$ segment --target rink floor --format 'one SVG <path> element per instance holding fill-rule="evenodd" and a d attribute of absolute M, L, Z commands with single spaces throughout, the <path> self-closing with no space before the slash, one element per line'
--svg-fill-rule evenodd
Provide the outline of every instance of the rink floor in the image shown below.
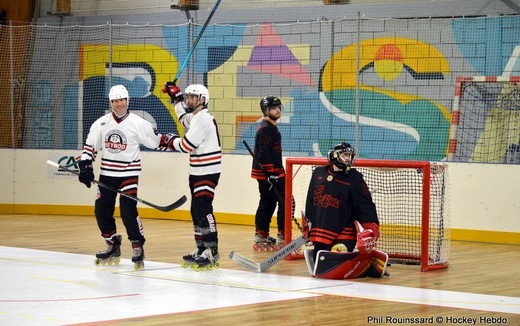
<path fill-rule="evenodd" d="M 136 317 L 153 316 L 203 310 L 330 295 L 408 303 L 516 314 L 520 313 L 520 298 L 389 285 L 317 279 L 308 277 L 258 273 L 220 268 L 208 271 L 197 271 L 175 264 L 147 261 L 144 270 L 135 271 L 131 262 L 123 258 L 118 266 L 95 266 L 91 255 L 75 254 L 0 246 L 0 325 L 64 325 L 88 323 L 92 324 Z"/>

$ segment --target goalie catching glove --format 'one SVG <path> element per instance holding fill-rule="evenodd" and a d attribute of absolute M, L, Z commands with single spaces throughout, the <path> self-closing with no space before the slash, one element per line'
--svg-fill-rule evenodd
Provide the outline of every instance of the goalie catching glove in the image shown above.
<path fill-rule="evenodd" d="M 92 161 L 90 160 L 82 160 L 78 163 L 80 171 L 80 172 L 78 176 L 79 181 L 84 184 L 89 188 L 91 187 L 91 184 L 95 177 L 94 174 L 93 170 Z"/>
<path fill-rule="evenodd" d="M 172 82 L 166 82 L 162 90 L 162 92 L 167 94 L 169 95 L 171 99 L 171 103 L 174 105 L 180 102 L 184 101 L 184 94 L 181 90 L 179 86 L 176 85 Z"/>
<path fill-rule="evenodd" d="M 159 147 L 158 149 L 162 151 L 174 151 L 175 149 L 173 145 L 173 143 L 174 139 L 178 138 L 178 135 L 171 133 L 166 133 L 168 134 L 163 134 L 161 137 Z"/>
<path fill-rule="evenodd" d="M 377 241 L 379 237 L 379 233 L 376 227 L 376 232 L 372 229 L 363 227 L 358 221 L 354 221 L 357 231 L 358 231 L 356 244 L 357 248 L 361 254 L 368 253 L 375 249 L 377 245 Z M 366 223 L 366 226 L 371 226 L 372 223 Z"/>

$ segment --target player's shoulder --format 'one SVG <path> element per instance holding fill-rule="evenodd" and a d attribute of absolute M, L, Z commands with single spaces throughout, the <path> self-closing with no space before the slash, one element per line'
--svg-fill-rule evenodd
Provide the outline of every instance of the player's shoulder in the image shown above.
<path fill-rule="evenodd" d="M 355 177 L 362 177 L 362 174 L 358 169 L 351 167 L 348 173 L 350 176 Z"/>
<path fill-rule="evenodd" d="M 111 119 L 112 113 L 108 113 L 98 118 L 93 124 L 94 125 L 103 125 Z"/>
<path fill-rule="evenodd" d="M 352 180 L 363 180 L 364 178 L 362 172 L 358 170 L 355 168 L 351 168 L 348 173 L 348 177 Z"/>
<path fill-rule="evenodd" d="M 205 120 L 203 121 L 210 120 L 214 120 L 214 117 L 212 113 L 206 108 L 199 111 L 195 114 L 193 116 L 192 121 L 195 120 Z"/>
<path fill-rule="evenodd" d="M 318 174 L 329 173 L 330 171 L 331 165 L 319 165 L 321 166 L 316 166 L 313 171 L 313 173 Z"/>
<path fill-rule="evenodd" d="M 146 119 L 142 116 L 133 112 L 129 112 L 129 114 L 126 118 L 125 120 L 127 120 L 130 122 L 136 123 L 140 123 L 151 124 L 151 122 Z"/>

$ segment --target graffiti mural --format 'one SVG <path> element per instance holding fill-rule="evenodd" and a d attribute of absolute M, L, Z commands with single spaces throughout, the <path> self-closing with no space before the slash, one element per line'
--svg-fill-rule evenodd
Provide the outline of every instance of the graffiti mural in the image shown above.
<path fill-rule="evenodd" d="M 427 160 L 436 161 L 446 159 L 453 124 L 452 111 L 455 84 L 458 77 L 492 74 L 514 76 L 518 69 L 516 49 L 520 42 L 514 39 L 520 29 L 520 19 L 516 17 L 499 18 L 390 21 L 363 21 L 361 37 L 356 32 L 357 21 L 349 20 L 278 24 L 273 23 L 208 25 L 194 52 L 190 51 L 194 40 L 203 27 L 193 24 L 170 26 L 111 26 L 90 28 L 52 29 L 38 27 L 39 38 L 36 45 L 41 63 L 35 61 L 31 68 L 32 80 L 45 81 L 52 86 L 53 99 L 49 106 L 52 113 L 37 118 L 58 129 L 53 133 L 62 139 L 45 143 L 79 149 L 91 123 L 108 110 L 108 85 L 123 84 L 130 90 L 130 109 L 154 123 L 160 132 L 184 133 L 176 118 L 168 97 L 161 92 L 162 85 L 173 78 L 188 54 L 192 53 L 185 70 L 179 76 L 178 84 L 183 88 L 191 83 L 206 84 L 210 92 L 210 110 L 219 122 L 224 153 L 248 154 L 242 140 L 252 143 L 261 113 L 258 103 L 263 96 L 274 95 L 283 101 L 283 113 L 278 125 L 283 137 L 284 154 L 294 156 L 324 156 L 331 146 L 341 141 L 350 141 L 362 158 Z M 59 57 L 73 64 L 67 65 L 43 58 Z M 31 114 L 25 126 L 39 125 Z M 30 138 L 41 134 L 28 130 L 25 134 Z M 484 128 L 480 126 L 479 131 L 473 133 L 477 139 Z M 27 139 L 24 144 L 36 144 L 35 140 Z M 111 38 L 97 39 L 107 33 Z M 63 52 L 59 47 L 65 47 L 71 51 Z M 514 140 L 508 140 L 508 145 L 515 145 Z"/>

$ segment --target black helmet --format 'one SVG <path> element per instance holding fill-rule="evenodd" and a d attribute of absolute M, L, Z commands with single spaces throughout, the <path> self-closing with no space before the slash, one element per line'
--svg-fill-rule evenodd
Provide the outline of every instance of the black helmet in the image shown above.
<path fill-rule="evenodd" d="M 355 154 L 355 150 L 350 144 L 346 142 L 341 143 L 336 145 L 328 152 L 328 161 L 342 170 L 342 171 L 347 172 L 349 171 L 354 159 Z M 344 160 L 340 156 L 344 153 L 350 153 L 350 159 Z"/>
<path fill-rule="evenodd" d="M 272 96 L 268 96 L 263 98 L 262 98 L 260 102 L 260 107 L 264 116 L 268 116 L 269 114 L 269 110 L 274 107 L 281 106 L 279 107 L 283 106 L 281 101 L 278 97 Z"/>

